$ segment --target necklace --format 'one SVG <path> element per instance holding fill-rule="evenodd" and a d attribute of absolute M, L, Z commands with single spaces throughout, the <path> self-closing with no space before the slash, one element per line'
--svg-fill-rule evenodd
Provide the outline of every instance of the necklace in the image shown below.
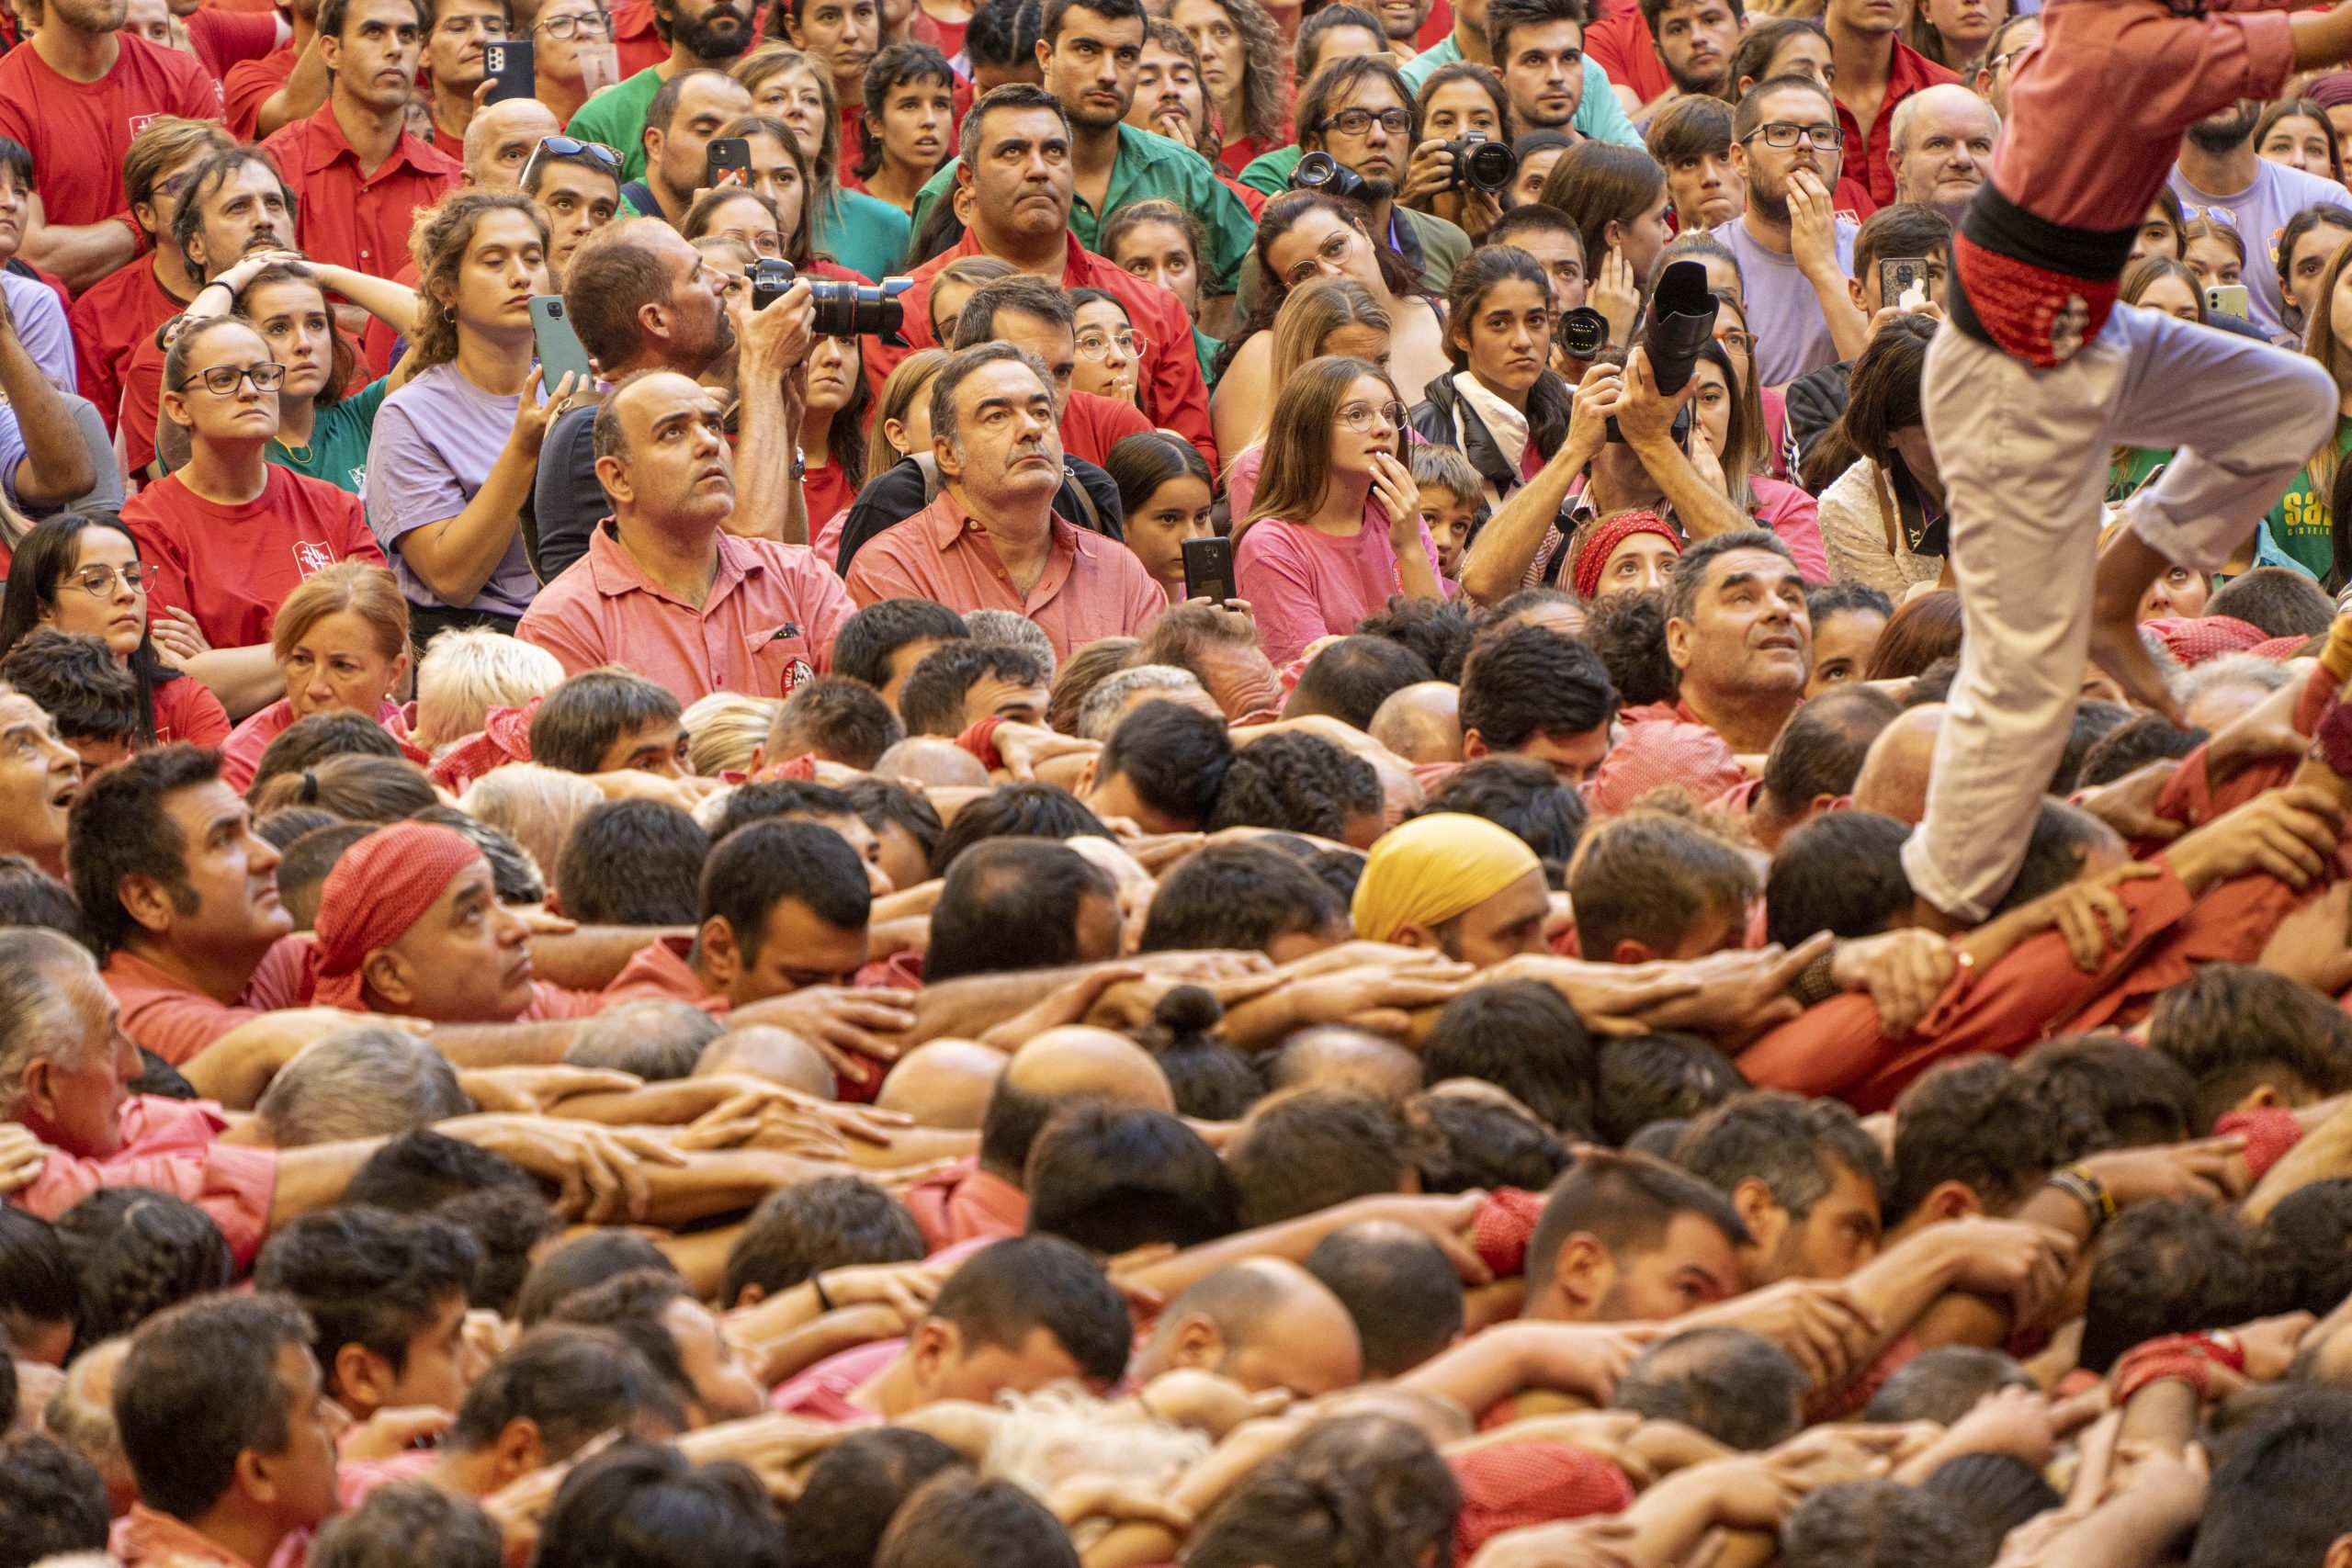
<path fill-rule="evenodd" d="M 307 443 L 299 446 L 292 446 L 280 439 L 274 438 L 275 442 L 295 463 L 308 465 L 312 459 L 312 445 Z"/>

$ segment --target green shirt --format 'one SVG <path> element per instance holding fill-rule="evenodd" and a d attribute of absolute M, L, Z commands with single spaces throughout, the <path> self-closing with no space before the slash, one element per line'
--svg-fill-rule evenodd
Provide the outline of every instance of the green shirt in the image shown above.
<path fill-rule="evenodd" d="M 1222 348 L 1222 342 L 1207 335 L 1195 324 L 1192 330 L 1197 355 L 1201 367 L 1204 385 L 1213 389 L 1216 382 L 1213 369 L 1214 360 Z"/>
<path fill-rule="evenodd" d="M 812 249 L 831 257 L 838 265 L 876 280 L 901 269 L 911 231 L 908 215 L 891 204 L 862 192 L 842 190 L 832 203 L 820 209 Z"/>
<path fill-rule="evenodd" d="M 2312 469 L 2307 465 L 2266 517 L 2262 525 L 2268 554 L 2284 558 L 2317 580 L 2325 581 L 2334 567 L 2333 523 L 2327 496 L 2317 488 Z M 2338 417 L 2335 446 L 2339 461 L 2352 453 L 2352 419 Z"/>
<path fill-rule="evenodd" d="M 1639 149 L 1646 145 L 1615 93 L 1605 69 L 1589 55 L 1583 58 L 1583 85 L 1579 105 L 1572 122 L 1576 130 L 1589 138 Z M 1425 80 L 1443 65 L 1461 62 L 1464 58 L 1452 32 L 1437 45 L 1399 68 L 1410 89 L 1418 96 Z"/>
<path fill-rule="evenodd" d="M 390 378 L 380 378 L 332 406 L 316 409 L 311 442 L 293 450 L 273 438 L 265 454 L 266 461 L 357 495 L 363 491 L 372 426 L 388 392 Z"/>
<path fill-rule="evenodd" d="M 1194 217 L 1205 231 L 1207 250 L 1204 268 L 1215 281 L 1215 294 L 1235 293 L 1255 235 L 1255 221 L 1239 197 L 1217 180 L 1206 159 L 1172 140 L 1122 123 L 1118 128 L 1119 145 L 1100 213 L 1080 196 L 1073 198 L 1069 227 L 1084 248 L 1100 254 L 1102 220 L 1121 208 L 1146 199 L 1166 199 Z M 920 231 L 935 203 L 950 193 L 961 158 L 949 160 L 921 189 L 913 210 L 912 227 Z"/>
<path fill-rule="evenodd" d="M 649 106 L 663 84 L 656 67 L 649 67 L 591 98 L 579 109 L 566 130 L 571 138 L 609 145 L 623 156 L 622 181 L 639 179 L 645 171 L 642 133 Z"/>

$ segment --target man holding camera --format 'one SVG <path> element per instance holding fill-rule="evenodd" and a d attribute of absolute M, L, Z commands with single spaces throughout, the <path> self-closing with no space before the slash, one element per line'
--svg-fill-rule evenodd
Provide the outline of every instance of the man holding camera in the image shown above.
<path fill-rule="evenodd" d="M 691 245 L 658 220 L 639 218 L 609 223 L 582 242 L 566 269 L 564 311 L 598 374 L 608 384 L 656 368 L 697 378 L 739 344 L 740 432 L 728 532 L 763 539 L 805 542 L 808 536 L 794 456 L 799 416 L 797 401 L 787 401 L 786 376 L 805 361 L 811 341 L 811 293 L 805 280 L 761 312 L 724 303 L 725 276 L 707 265 Z M 535 491 L 537 567 L 543 581 L 541 605 L 607 531 L 590 402 L 556 416 L 543 442 Z"/>
<path fill-rule="evenodd" d="M 1448 180 L 1452 160 L 1442 142 L 1422 143 L 1419 110 L 1399 71 L 1384 59 L 1359 56 L 1332 61 L 1306 85 L 1296 105 L 1297 142 L 1305 154 L 1327 153 L 1339 173 L 1325 185 L 1336 195 L 1351 196 L 1364 206 L 1372 234 L 1394 249 L 1430 291 L 1442 295 L 1455 267 L 1472 249 L 1467 235 L 1453 222 L 1404 205 L 1417 174 L 1433 190 Z M 1255 291 L 1246 287 L 1241 303 L 1246 313 Z M 1294 176 L 1294 186 L 1314 183 Z"/>

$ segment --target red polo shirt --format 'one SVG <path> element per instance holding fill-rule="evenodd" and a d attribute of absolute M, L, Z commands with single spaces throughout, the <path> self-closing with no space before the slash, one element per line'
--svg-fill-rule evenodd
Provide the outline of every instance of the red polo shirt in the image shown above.
<path fill-rule="evenodd" d="M 1871 208 L 1856 215 L 1859 219 L 1895 200 L 1895 179 L 1890 161 L 1892 121 L 1896 106 L 1905 97 L 1928 86 L 1959 81 L 1959 76 L 1897 39 L 1892 39 L 1894 51 L 1884 99 L 1865 142 L 1856 118 L 1840 98 L 1836 105 L 1838 122 L 1845 135 L 1841 172 L 1847 179 L 1861 184 L 1870 197 Z"/>
<path fill-rule="evenodd" d="M 179 313 L 184 304 L 166 292 L 155 276 L 153 254 L 115 271 L 88 288 L 72 307 L 68 318 L 74 342 L 79 393 L 95 404 L 109 433 L 115 431 L 132 355 L 142 342 L 150 342 L 164 322 Z M 152 460 L 153 421 L 149 421 L 150 450 L 133 457 L 134 468 Z"/>
<path fill-rule="evenodd" d="M 221 114 L 220 87 L 193 55 L 164 49 L 129 33 L 118 33 L 119 60 L 104 77 L 87 84 L 72 81 L 49 67 L 29 41 L 0 57 L 0 133 L 26 147 L 32 156 L 48 223 L 86 226 L 129 211 L 121 173 L 122 159 L 137 132 L 160 114 L 218 120 Z"/>
<path fill-rule="evenodd" d="M 1655 50 L 1654 37 L 1643 14 L 1638 9 L 1594 20 L 1585 30 L 1585 52 L 1604 68 L 1612 85 L 1630 87 L 1640 104 L 1647 104 L 1672 86 L 1672 80 Z"/>
<path fill-rule="evenodd" d="M 1193 443 L 1215 470 L 1220 468 L 1209 421 L 1206 392 L 1187 313 L 1175 296 L 1159 283 L 1138 277 L 1081 246 L 1073 235 L 1066 235 L 1067 259 L 1062 279 L 1065 288 L 1098 288 L 1118 298 L 1136 331 L 1148 339 L 1141 382 L 1146 412 L 1154 424 L 1172 430 Z M 913 285 L 901 298 L 904 312 L 903 333 L 912 347 L 937 346 L 930 327 L 928 298 L 930 281 L 953 260 L 982 254 L 977 236 L 968 231 L 956 246 L 912 271 Z M 910 351 L 869 340 L 864 359 L 876 395 L 888 374 Z"/>
<path fill-rule="evenodd" d="M 160 617 L 169 608 L 187 609 L 215 649 L 266 645 L 278 605 L 309 575 L 348 558 L 382 566 L 383 553 L 368 526 L 359 497 L 276 464 L 268 464 L 264 492 L 243 506 L 220 506 L 196 496 L 177 473 L 143 488 L 120 512 L 154 580 L 150 592 L 151 615 Z"/>
<path fill-rule="evenodd" d="M 244 61 L 232 66 L 221 80 L 226 122 L 232 134 L 243 140 L 253 140 L 256 137 L 258 110 L 264 102 L 287 84 L 297 60 L 297 50 L 289 43 L 256 59 Z"/>
<path fill-rule="evenodd" d="M 403 130 L 391 154 L 371 174 L 365 173 L 329 102 L 309 118 L 284 127 L 263 142 L 298 195 L 301 244 L 311 258 L 390 279 L 408 259 L 407 242 L 415 214 L 459 186 L 462 164 Z"/>
<path fill-rule="evenodd" d="M 611 26 L 619 58 L 620 79 L 625 81 L 642 71 L 665 62 L 671 53 L 670 46 L 662 40 L 654 27 L 652 0 L 620 0 L 610 8 Z"/>

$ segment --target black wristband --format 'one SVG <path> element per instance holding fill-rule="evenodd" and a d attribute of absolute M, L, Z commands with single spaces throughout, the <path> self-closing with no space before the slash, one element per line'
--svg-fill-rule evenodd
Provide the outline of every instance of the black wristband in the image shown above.
<path fill-rule="evenodd" d="M 809 1282 L 821 1310 L 827 1313 L 836 1310 L 835 1304 L 825 1291 L 820 1271 L 810 1274 Z"/>

